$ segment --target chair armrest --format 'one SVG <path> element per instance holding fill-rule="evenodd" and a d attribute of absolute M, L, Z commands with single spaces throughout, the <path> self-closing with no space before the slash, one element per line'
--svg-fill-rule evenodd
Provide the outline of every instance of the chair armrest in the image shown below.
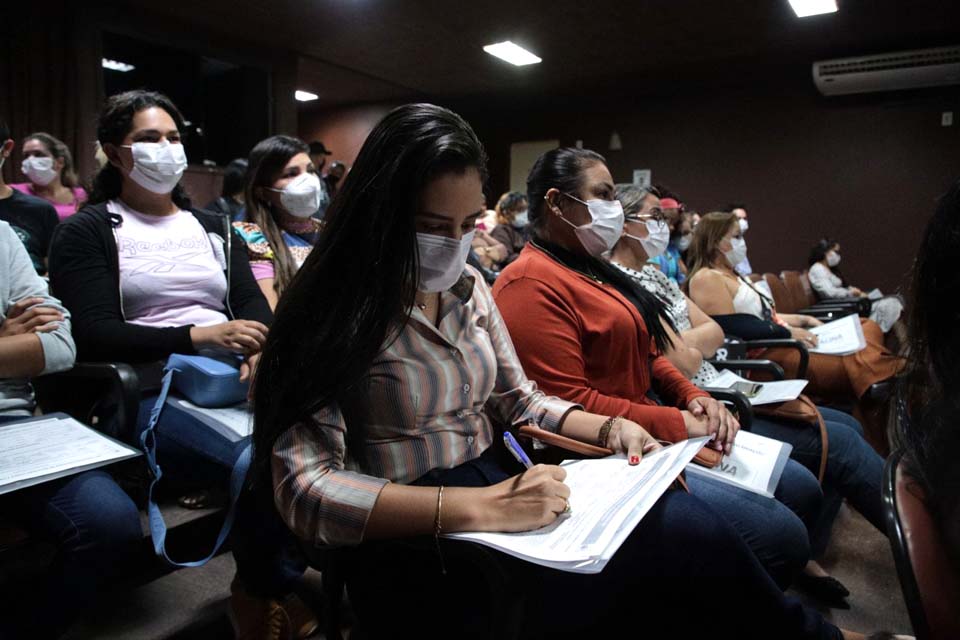
<path fill-rule="evenodd" d="M 705 387 L 701 389 L 708 393 L 715 399 L 721 402 L 733 405 L 736 410 L 738 420 L 742 430 L 748 431 L 752 428 L 753 412 L 752 406 L 746 395 L 739 391 L 731 389 L 722 389 Z"/>
<path fill-rule="evenodd" d="M 777 363 L 767 359 L 747 359 L 743 360 L 726 360 L 710 361 L 715 368 L 723 370 L 736 370 L 763 371 L 771 374 L 775 380 L 783 380 L 787 377 L 782 367 Z"/>
<path fill-rule="evenodd" d="M 809 352 L 806 346 L 798 340 L 792 339 L 766 339 L 762 340 L 752 340 L 744 342 L 748 349 L 759 348 L 780 348 L 793 349 L 799 352 L 799 362 L 798 369 L 794 378 L 804 379 L 806 377 L 809 364 Z"/>
<path fill-rule="evenodd" d="M 141 397 L 139 378 L 136 370 L 130 364 L 114 362 L 96 363 L 83 362 L 77 364 L 69 370 L 40 377 L 34 380 L 41 406 L 47 412 L 60 410 L 110 436 L 125 442 L 131 442 L 135 428 Z M 116 403 L 112 419 L 108 421 L 97 415 L 97 409 L 102 407 L 101 401 L 109 394 Z M 83 383 L 94 383 L 99 394 L 83 387 Z M 86 394 L 93 393 L 93 397 Z"/>

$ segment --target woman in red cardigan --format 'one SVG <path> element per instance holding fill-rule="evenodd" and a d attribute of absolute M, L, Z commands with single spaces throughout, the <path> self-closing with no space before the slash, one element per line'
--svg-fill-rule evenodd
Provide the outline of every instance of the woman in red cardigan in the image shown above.
<path fill-rule="evenodd" d="M 517 260 L 502 271 L 492 290 L 527 375 L 547 393 L 580 404 L 592 412 L 625 416 L 642 425 L 655 437 L 673 442 L 706 434 L 715 435 L 715 446 L 730 451 L 740 425 L 724 406 L 693 385 L 661 353 L 670 344 L 666 326 L 671 326 L 661 302 L 599 258 L 621 238 L 624 220 L 622 208 L 615 198 L 615 185 L 603 158 L 592 151 L 568 148 L 549 151 L 537 160 L 527 180 L 532 238 Z M 785 588 L 810 558 L 809 529 L 813 527 L 822 497 L 816 478 L 802 466 L 790 460 L 773 500 L 722 483 L 690 476 L 691 491 L 716 506 L 739 532 L 780 586 Z M 653 388 L 663 405 L 648 396 Z"/>

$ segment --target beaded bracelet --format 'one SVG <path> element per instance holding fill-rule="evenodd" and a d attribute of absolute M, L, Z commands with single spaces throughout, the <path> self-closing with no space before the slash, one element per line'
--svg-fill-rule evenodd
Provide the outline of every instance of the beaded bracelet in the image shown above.
<path fill-rule="evenodd" d="M 625 417 L 621 415 L 619 416 L 613 416 L 608 418 L 601 426 L 599 432 L 597 441 L 599 446 L 605 448 L 607 447 L 607 443 L 612 426 L 619 420 L 623 419 Z"/>

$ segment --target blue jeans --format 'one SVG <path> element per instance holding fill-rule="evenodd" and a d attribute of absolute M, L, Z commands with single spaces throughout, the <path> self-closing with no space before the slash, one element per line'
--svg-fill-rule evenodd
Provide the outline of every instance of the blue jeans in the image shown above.
<path fill-rule="evenodd" d="M 734 529 L 704 501 L 680 491 L 668 491 L 642 520 L 600 574 L 578 574 L 545 568 L 491 551 L 492 571 L 505 573 L 506 582 L 523 598 L 523 637 L 547 638 L 642 635 L 646 637 L 683 637 L 725 635 L 748 638 L 841 638 L 839 630 L 780 591 Z M 448 574 L 441 574 L 433 538 L 415 538 L 406 540 L 366 542 L 357 547 L 338 551 L 351 599 L 362 628 L 373 637 L 405 637 L 414 633 L 421 637 L 484 637 L 485 628 L 500 611 L 491 611 L 488 605 L 503 598 L 489 592 L 477 567 L 447 563 Z M 486 454 L 450 470 L 433 470 L 414 484 L 483 487 L 513 475 Z M 455 546 L 469 543 L 440 539 L 449 559 L 455 559 Z"/>
<path fill-rule="evenodd" d="M 249 441 L 249 436 L 236 442 L 200 421 L 168 400 L 162 412 L 155 432 L 156 436 L 157 461 L 164 475 L 158 487 L 174 485 L 182 490 L 192 490 L 226 486 L 234 464 Z M 140 435 L 147 425 L 150 413 L 156 401 L 156 395 L 142 400 L 138 416 L 136 442 L 139 447 Z M 170 399 L 175 397 L 171 392 Z"/>
<path fill-rule="evenodd" d="M 687 473 L 687 482 L 691 492 L 719 512 L 733 527 L 780 587 L 785 590 L 811 557 L 810 535 L 817 523 L 818 516 L 822 511 L 822 495 L 816 477 L 800 464 L 790 459 L 785 467 L 774 500 L 713 479 Z"/>
<path fill-rule="evenodd" d="M 19 509 L 26 516 L 29 526 L 42 536 L 54 540 L 59 554 L 39 593 L 28 601 L 37 608 L 15 616 L 22 620 L 31 637 L 51 637 L 62 631 L 77 614 L 94 601 L 100 589 L 119 575 L 124 567 L 128 567 L 138 551 L 142 533 L 138 511 L 132 500 L 105 471 L 95 470 L 45 483 L 16 492 L 13 498 Z"/>
<path fill-rule="evenodd" d="M 886 533 L 881 494 L 882 473 L 884 461 L 870 446 L 863 437 L 863 428 L 855 418 L 843 412 L 823 407 L 818 407 L 824 419 L 828 435 L 828 452 L 823 487 L 823 505 L 811 534 L 812 558 L 818 558 L 824 553 L 830 538 L 833 523 L 844 498 L 881 532 Z M 814 426 L 799 426 L 795 423 L 777 422 L 767 419 L 754 419 L 752 432 L 789 443 L 794 446 L 790 457 L 815 473 L 819 470 L 822 447 L 819 429 Z"/>

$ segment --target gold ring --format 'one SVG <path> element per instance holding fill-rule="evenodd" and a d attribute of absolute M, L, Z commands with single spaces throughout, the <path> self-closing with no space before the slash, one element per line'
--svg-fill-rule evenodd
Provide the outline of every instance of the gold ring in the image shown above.
<path fill-rule="evenodd" d="M 565 499 L 565 506 L 563 512 L 564 513 L 568 513 L 572 510 L 571 509 L 569 501 Z"/>

